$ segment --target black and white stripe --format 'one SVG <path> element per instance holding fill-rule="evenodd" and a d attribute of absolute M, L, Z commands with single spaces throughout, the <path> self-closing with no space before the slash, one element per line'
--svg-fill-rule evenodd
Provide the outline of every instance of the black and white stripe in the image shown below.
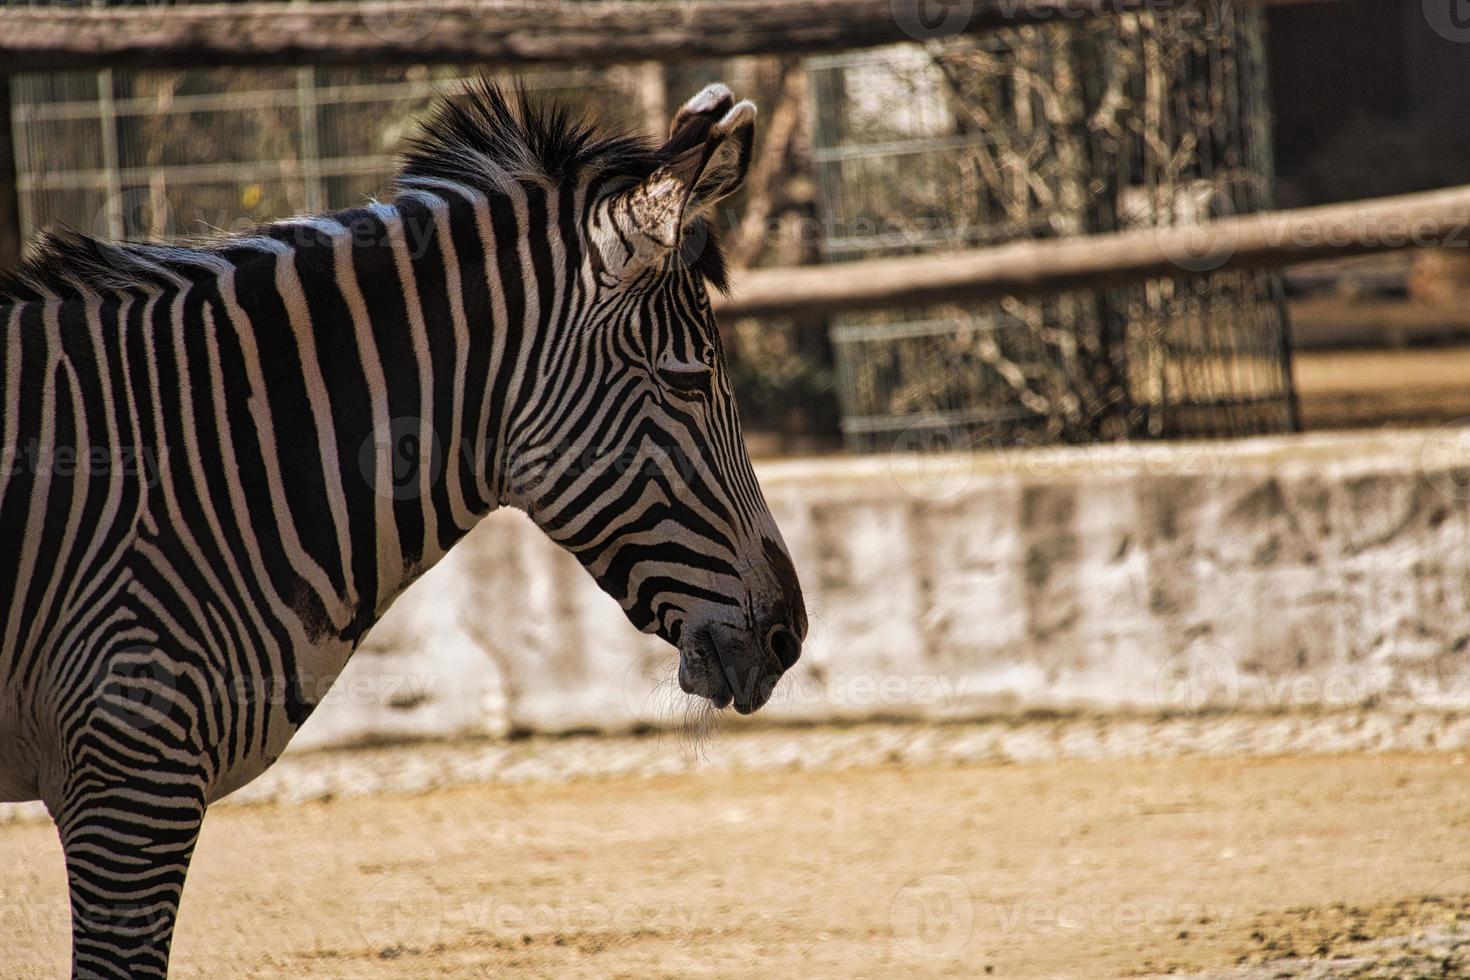
<path fill-rule="evenodd" d="M 716 84 L 682 107 L 664 144 L 604 136 L 486 85 L 444 105 L 409 153 L 392 202 L 285 222 L 201 246 L 106 243 L 74 235 L 42 242 L 37 256 L 0 286 L 0 799 L 44 799 L 62 833 L 72 897 L 76 975 L 162 976 L 188 862 L 206 806 L 269 766 L 391 601 L 495 506 L 520 506 L 588 569 L 637 626 L 679 646 L 685 690 L 752 712 L 798 655 L 806 627 L 798 581 L 748 462 L 706 289 L 725 285 L 708 209 L 738 186 L 750 161 L 754 109 Z"/>

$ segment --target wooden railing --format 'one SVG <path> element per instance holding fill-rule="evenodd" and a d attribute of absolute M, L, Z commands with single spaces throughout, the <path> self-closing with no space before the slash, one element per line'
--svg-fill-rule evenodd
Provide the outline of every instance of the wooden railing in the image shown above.
<path fill-rule="evenodd" d="M 1205 6 L 1214 0 L 685 0 L 596 0 L 550 3 L 528 0 L 376 0 L 348 2 L 90 6 L 0 7 L 0 96 L 8 73 L 146 67 L 459 63 L 506 69 L 536 65 L 715 59 L 742 55 L 812 53 L 985 33 L 997 29 L 1145 10 L 1183 10 Z M 1036 265 L 1059 261 L 1090 269 L 1075 280 L 1080 284 L 1134 274 L 1126 260 L 1106 274 L 1107 252 L 1124 261 L 1127 250 L 1100 240 L 1015 246 L 990 252 L 829 268 L 752 273 L 734 304 L 742 311 L 812 309 L 829 300 L 833 309 L 908 303 L 923 297 L 989 296 L 1007 280 L 1024 290 L 1030 282 L 1066 282 L 1066 273 L 1038 276 Z M 17 262 L 21 251 L 8 98 L 0 98 L 0 269 Z M 1236 0 L 1243 5 L 1282 6 L 1356 0 Z M 1033 271 L 1007 274 L 1001 266 L 1018 259 Z M 877 284 L 893 291 L 885 301 Z"/>
<path fill-rule="evenodd" d="M 1445 190 L 1310 208 L 1259 213 L 1200 224 L 1008 244 L 941 255 L 930 254 L 860 261 L 847 264 L 745 271 L 729 297 L 718 297 L 715 307 L 725 315 L 776 315 L 905 307 L 1112 286 L 1156 277 L 1247 268 L 1279 268 L 1312 261 L 1424 247 L 1470 247 L 1470 185 Z"/>
<path fill-rule="evenodd" d="M 267 3 L 0 8 L 0 72 L 102 68 L 328 64 L 459 63 L 504 67 L 725 58 L 744 55 L 824 52 L 987 32 L 1002 28 L 1140 10 L 1180 10 L 1204 6 L 1207 0 L 713 0 L 594 0 L 546 3 L 535 0 L 374 0 L 370 2 Z M 1239 0 L 1244 5 L 1281 6 L 1336 0 Z"/>

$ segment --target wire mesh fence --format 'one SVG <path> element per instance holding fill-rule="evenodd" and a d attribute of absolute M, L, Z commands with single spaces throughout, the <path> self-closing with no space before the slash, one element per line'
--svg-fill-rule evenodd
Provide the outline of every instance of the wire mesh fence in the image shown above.
<path fill-rule="evenodd" d="M 825 207 L 824 255 L 834 261 L 1190 223 L 1269 207 L 1272 176 L 1261 15 L 1225 4 L 1007 31 L 982 39 L 813 59 L 814 164 Z M 845 440 L 854 450 L 1156 437 L 1241 435 L 1292 430 L 1297 425 L 1287 354 L 1284 296 L 1278 275 L 1243 271 L 1187 277 L 1181 276 L 1098 293 L 1070 291 L 1041 298 L 840 317 L 833 326 Z"/>
<path fill-rule="evenodd" d="M 773 130 L 791 98 L 807 104 L 769 156 L 768 172 L 748 194 L 763 198 L 724 228 L 740 263 L 857 259 L 1180 223 L 1267 206 L 1271 170 L 1259 15 L 1212 3 L 1204 10 L 1042 26 L 975 39 L 807 59 L 800 86 L 770 58 L 730 63 L 533 71 L 516 76 L 530 88 L 619 127 L 659 131 L 676 101 L 719 76 L 761 100 Z M 1233 273 L 1162 280 L 1102 293 L 1072 292 L 1035 299 L 838 317 L 831 322 L 745 321 L 726 324 L 736 390 L 755 428 L 811 433 L 831 424 L 827 392 L 837 387 L 847 446 L 867 451 L 915 440 L 963 445 L 1283 431 L 1294 426 L 1281 285 L 1273 274 Z M 113 238 L 165 238 L 245 229 L 280 216 L 354 206 L 385 189 L 402 143 L 434 100 L 475 73 L 469 68 L 409 66 L 106 71 L 15 76 L 11 112 L 23 233 L 64 225 Z"/>
<path fill-rule="evenodd" d="M 354 206 L 383 191 L 395 168 L 395 154 L 437 96 L 458 90 L 473 73 L 453 67 L 400 66 L 363 68 L 221 69 L 35 74 L 17 76 L 12 86 L 12 120 L 23 234 L 63 225 L 114 238 L 158 238 L 244 229 L 284 215 Z M 628 128 L 643 124 L 640 79 L 632 69 L 531 72 L 519 77 L 530 88 L 576 107 L 591 107 L 612 125 Z"/>

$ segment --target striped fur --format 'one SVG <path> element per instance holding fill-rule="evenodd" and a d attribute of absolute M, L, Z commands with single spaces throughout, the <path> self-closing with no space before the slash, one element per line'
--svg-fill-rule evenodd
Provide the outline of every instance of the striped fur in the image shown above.
<path fill-rule="evenodd" d="M 807 625 L 795 573 L 748 462 L 706 290 L 725 281 L 708 209 L 737 187 L 749 161 L 754 109 L 713 85 L 681 109 L 664 144 L 595 132 L 485 85 L 444 106 L 409 153 L 392 202 L 274 224 L 247 235 L 196 245 L 117 244 L 70 236 L 42 243 L 39 256 L 0 284 L 0 555 L 0 642 L 0 799 L 44 799 L 61 831 L 71 888 L 76 976 L 162 976 L 183 880 L 205 807 L 269 767 L 392 600 L 496 506 L 519 506 L 578 559 L 639 627 L 678 645 L 684 690 L 745 712 L 757 709 L 796 657 Z"/>

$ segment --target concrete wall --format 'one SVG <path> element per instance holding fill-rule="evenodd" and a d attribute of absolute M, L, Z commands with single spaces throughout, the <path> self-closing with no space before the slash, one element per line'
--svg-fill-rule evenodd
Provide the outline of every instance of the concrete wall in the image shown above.
<path fill-rule="evenodd" d="M 1198 709 L 1466 706 L 1470 698 L 1470 428 L 1204 444 L 1120 446 L 945 456 L 842 458 L 771 463 L 757 469 L 803 580 L 812 624 L 806 652 L 765 711 L 786 718 L 827 719 L 906 715 L 944 717 L 1046 709 L 1159 712 Z M 372 635 L 297 741 L 303 747 L 373 736 L 624 728 L 681 722 L 687 707 L 672 680 L 673 650 L 635 631 L 571 558 L 557 550 L 519 512 L 496 513 L 404 597 Z"/>

